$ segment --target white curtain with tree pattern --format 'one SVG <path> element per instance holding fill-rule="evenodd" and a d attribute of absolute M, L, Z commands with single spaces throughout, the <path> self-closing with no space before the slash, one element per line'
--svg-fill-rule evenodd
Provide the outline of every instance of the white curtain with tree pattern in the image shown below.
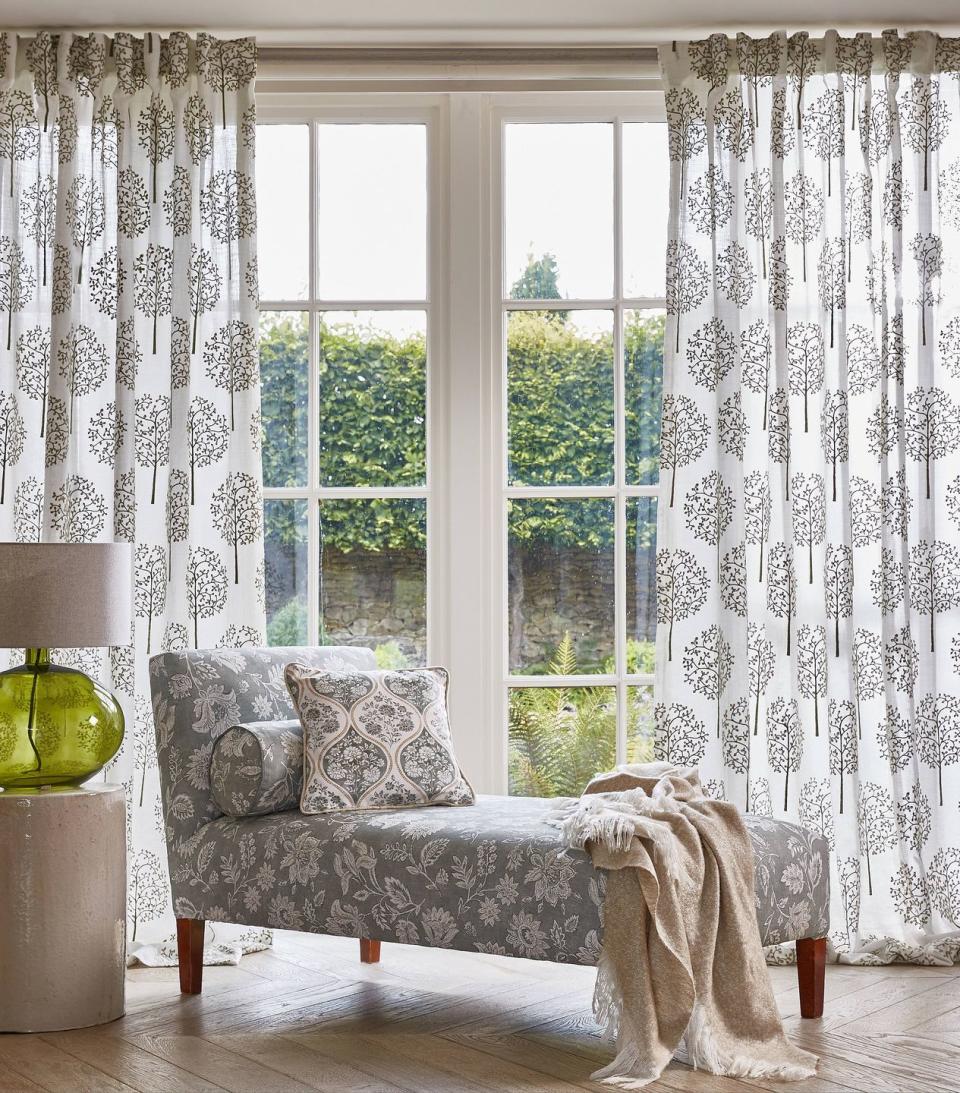
<path fill-rule="evenodd" d="M 53 659 L 81 668 L 116 691 L 128 717 L 124 746 L 104 776 L 127 790 L 130 946 L 170 936 L 172 923 L 147 671 L 147 656 L 164 650 L 261 643 L 263 628 L 263 567 L 254 181 L 254 41 L 185 35 L 38 34 L 0 34 L 0 535 L 18 541 L 127 541 L 134 545 L 134 604 L 130 645 L 108 650 L 55 650 Z M 221 960 L 265 939 L 251 932 L 239 941 L 218 930 Z M 230 697 L 210 688 L 208 717 L 229 718 Z M 170 945 L 148 951 L 153 962 L 171 959 Z"/>
<path fill-rule="evenodd" d="M 831 846 L 833 946 L 842 960 L 946 962 L 960 955 L 960 392 L 960 41 L 927 34 L 840 37 L 833 31 L 818 41 L 803 33 L 759 38 L 718 36 L 662 49 L 672 174 L 663 413 L 658 558 L 657 746 L 662 756 L 700 763 L 712 791 L 747 809 L 796 821 L 822 832 Z"/>

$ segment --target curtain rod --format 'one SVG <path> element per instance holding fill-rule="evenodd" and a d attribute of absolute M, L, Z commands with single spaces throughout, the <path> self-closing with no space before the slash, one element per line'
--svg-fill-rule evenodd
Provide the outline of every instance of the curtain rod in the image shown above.
<path fill-rule="evenodd" d="M 650 64 L 658 61 L 657 48 L 652 46 L 538 47 L 525 46 L 507 47 L 419 47 L 373 46 L 365 47 L 311 46 L 297 47 L 261 45 L 258 50 L 259 59 L 265 63 L 400 64 L 405 63 L 447 65 L 468 64 L 486 65 L 509 64 L 576 64 L 603 63 Z"/>

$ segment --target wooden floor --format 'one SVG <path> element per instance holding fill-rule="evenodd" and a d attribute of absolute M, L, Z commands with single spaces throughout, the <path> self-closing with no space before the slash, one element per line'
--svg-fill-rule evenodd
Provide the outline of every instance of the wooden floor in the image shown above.
<path fill-rule="evenodd" d="M 313 1090 L 348 1093 L 508 1090 L 610 1090 L 589 1081 L 590 1072 L 612 1058 L 610 1045 L 601 1040 L 589 1014 L 594 973 L 588 969 L 384 944 L 380 965 L 361 965 L 356 941 L 284 933 L 273 951 L 245 957 L 240 967 L 205 969 L 203 995 L 186 998 L 179 995 L 176 969 L 135 969 L 128 974 L 127 1015 L 113 1024 L 89 1030 L 28 1036 L 0 1035 L 0 1091 L 136 1090 L 175 1093 L 198 1090 L 261 1093 Z M 822 1058 L 819 1075 L 801 1086 L 718 1078 L 674 1063 L 650 1091 L 740 1091 L 760 1089 L 886 1093 L 960 1090 L 960 969 L 900 967 L 868 969 L 828 967 L 826 1010 L 822 1021 L 800 1020 L 794 968 L 770 968 L 788 1033 Z"/>

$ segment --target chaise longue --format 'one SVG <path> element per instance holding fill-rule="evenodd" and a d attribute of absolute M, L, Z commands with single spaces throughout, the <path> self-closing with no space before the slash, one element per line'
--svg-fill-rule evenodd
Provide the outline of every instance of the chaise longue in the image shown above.
<path fill-rule="evenodd" d="M 201 992 L 204 922 L 212 921 L 358 937 L 362 962 L 379 961 L 381 940 L 595 966 L 602 945 L 605 872 L 594 867 L 587 852 L 567 847 L 545 817 L 555 802 L 544 799 L 480 795 L 475 806 L 356 811 L 305 816 L 298 809 L 302 759 L 299 724 L 283 680 L 284 666 L 294 660 L 311 667 L 346 670 L 375 668 L 371 650 L 353 647 L 204 649 L 157 655 L 149 664 L 173 905 L 176 917 L 181 992 Z M 829 898 L 828 846 L 820 835 L 786 822 L 749 814 L 744 817 L 754 849 L 757 922 L 765 946 L 795 940 L 802 1017 L 822 1015 Z"/>

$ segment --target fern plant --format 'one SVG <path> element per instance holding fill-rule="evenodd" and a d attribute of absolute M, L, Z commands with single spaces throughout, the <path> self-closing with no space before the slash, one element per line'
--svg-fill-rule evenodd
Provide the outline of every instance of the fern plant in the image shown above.
<path fill-rule="evenodd" d="M 596 772 L 609 769 L 615 764 L 616 714 L 615 692 L 610 688 L 547 687 L 516 688 L 510 693 L 509 714 L 509 792 L 513 795 L 553 797 L 578 795 Z M 547 668 L 547 675 L 568 676 L 577 674 L 576 654 L 570 634 L 566 632 Z"/>
<path fill-rule="evenodd" d="M 610 687 L 587 687 L 573 688 L 560 685 L 512 689 L 509 703 L 509 791 L 511 795 L 552 797 L 557 796 L 578 796 L 596 773 L 612 769 L 616 762 L 616 691 Z M 647 687 L 630 688 L 627 709 L 627 761 L 642 762 L 652 758 L 653 719 L 652 697 Z M 547 667 L 547 676 L 565 677 L 577 674 L 578 666 L 573 642 L 569 633 L 565 633 Z"/>

